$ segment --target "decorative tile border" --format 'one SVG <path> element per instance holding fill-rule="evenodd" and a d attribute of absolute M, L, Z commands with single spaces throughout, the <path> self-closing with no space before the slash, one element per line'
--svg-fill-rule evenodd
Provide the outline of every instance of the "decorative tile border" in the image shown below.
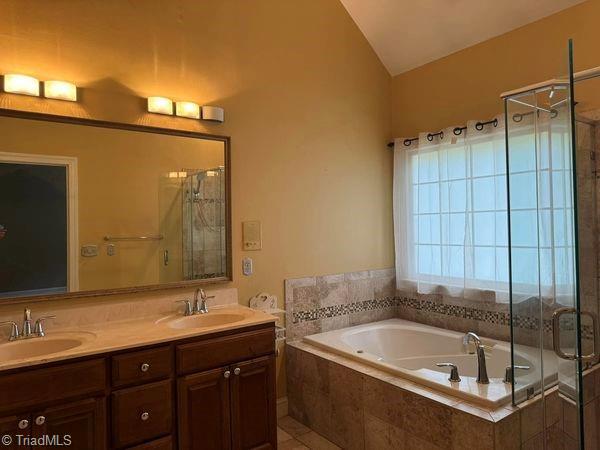
<path fill-rule="evenodd" d="M 292 316 L 294 324 L 301 322 L 316 320 L 326 318 L 330 318 L 348 315 L 352 313 L 376 310 L 377 309 L 388 308 L 397 306 L 397 298 L 384 298 L 382 299 L 375 299 L 358 302 L 322 307 L 304 311 L 294 312 Z"/>
<path fill-rule="evenodd" d="M 306 335 L 394 317 L 401 317 L 408 311 L 437 314 L 439 318 L 432 318 L 432 325 L 444 327 L 444 317 L 449 320 L 456 318 L 488 324 L 486 330 L 489 337 L 508 339 L 507 329 L 511 324 L 511 317 L 508 304 L 491 304 L 482 301 L 481 307 L 476 307 L 473 300 L 449 299 L 449 301 L 437 301 L 426 298 L 416 298 L 410 295 L 403 295 L 395 290 L 395 279 L 393 269 L 376 270 L 285 280 L 286 320 L 292 340 Z M 514 324 L 518 329 L 530 331 L 539 331 L 541 325 L 544 335 L 549 336 L 552 331 L 552 321 L 546 318 L 540 323 L 539 319 L 526 314 L 516 314 L 514 318 Z M 583 325 L 583 339 L 593 339 L 593 331 L 591 326 Z M 428 323 L 427 315 L 422 315 L 416 320 Z M 524 312 L 528 309 L 528 305 L 523 305 Z"/>

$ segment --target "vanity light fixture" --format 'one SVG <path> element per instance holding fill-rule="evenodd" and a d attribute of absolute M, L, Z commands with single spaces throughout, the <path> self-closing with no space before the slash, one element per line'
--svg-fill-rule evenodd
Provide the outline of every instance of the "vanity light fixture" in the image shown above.
<path fill-rule="evenodd" d="M 183 171 L 181 172 L 169 172 L 167 175 L 168 178 L 186 178 L 187 176 L 187 172 Z"/>
<path fill-rule="evenodd" d="M 52 99 L 64 100 L 73 102 L 77 101 L 77 87 L 73 84 L 68 82 L 55 80 L 49 81 L 44 81 L 44 97 Z"/>
<path fill-rule="evenodd" d="M 173 115 L 173 101 L 165 97 L 154 96 L 152 97 L 148 97 L 148 112 L 169 115 Z"/>
<path fill-rule="evenodd" d="M 4 92 L 10 93 L 34 96 L 40 96 L 40 91 L 39 80 L 30 76 L 18 74 L 4 74 Z"/>
<path fill-rule="evenodd" d="M 224 120 L 224 109 L 220 107 L 214 106 L 202 106 L 202 119 L 205 120 L 213 121 L 222 123 Z"/>
<path fill-rule="evenodd" d="M 190 118 L 195 119 L 200 119 L 200 106 L 194 102 L 182 101 L 177 101 L 176 104 L 176 115 L 180 117 Z"/>

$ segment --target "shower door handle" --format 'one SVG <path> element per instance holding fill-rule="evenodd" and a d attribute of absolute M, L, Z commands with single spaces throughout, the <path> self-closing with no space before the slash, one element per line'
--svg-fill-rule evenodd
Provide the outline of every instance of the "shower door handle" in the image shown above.
<path fill-rule="evenodd" d="M 592 360 L 596 358 L 598 349 L 598 321 L 596 315 L 589 312 L 581 312 L 580 315 L 583 316 L 585 315 L 591 317 L 592 321 L 593 343 L 593 349 L 592 353 L 580 357 L 575 354 L 566 353 L 562 351 L 560 341 L 561 330 L 560 325 L 560 317 L 565 314 L 577 314 L 577 309 L 570 307 L 563 308 L 560 308 L 554 311 L 552 318 L 553 336 L 553 349 L 557 356 L 566 360 L 575 360 L 580 359 L 584 361 Z"/>
<path fill-rule="evenodd" d="M 163 255 L 163 260 L 164 266 L 168 266 L 169 262 L 169 252 L 168 250 L 164 250 Z"/>
<path fill-rule="evenodd" d="M 598 352 L 599 344 L 598 340 L 599 338 L 598 319 L 596 314 L 584 311 L 580 313 L 583 317 L 583 315 L 589 316 L 592 320 L 593 346 L 593 352 L 587 355 L 584 355 L 580 358 L 584 361 L 588 361 L 596 359 Z"/>

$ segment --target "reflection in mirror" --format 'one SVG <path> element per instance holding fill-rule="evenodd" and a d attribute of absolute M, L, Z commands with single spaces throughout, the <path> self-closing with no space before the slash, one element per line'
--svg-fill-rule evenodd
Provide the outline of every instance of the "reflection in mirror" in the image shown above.
<path fill-rule="evenodd" d="M 178 285 L 196 280 L 225 280 L 229 279 L 228 228 L 227 138 L 163 131 L 141 127 L 119 128 L 11 117 L 0 117 L 0 297 L 6 298 L 163 285 Z"/>

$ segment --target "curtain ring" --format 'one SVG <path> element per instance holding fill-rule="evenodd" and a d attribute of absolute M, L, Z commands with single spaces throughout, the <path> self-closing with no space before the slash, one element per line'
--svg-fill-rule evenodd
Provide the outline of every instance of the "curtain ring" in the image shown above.
<path fill-rule="evenodd" d="M 519 113 L 515 113 L 513 116 L 513 121 L 519 123 L 517 122 L 521 122 L 523 118 L 523 114 Z"/>
<path fill-rule="evenodd" d="M 428 133 L 427 138 L 427 140 L 431 142 L 432 140 L 433 142 L 433 135 L 430 133 Z"/>
<path fill-rule="evenodd" d="M 484 126 L 483 123 L 479 122 L 478 121 L 475 125 L 476 130 L 480 131 L 483 130 Z"/>
<path fill-rule="evenodd" d="M 439 136 L 440 134 L 440 139 L 443 140 L 444 138 L 444 132 L 442 131 L 440 131 Z"/>
<path fill-rule="evenodd" d="M 458 135 L 462 134 L 462 129 L 461 127 L 457 127 L 453 129 L 453 134 L 457 136 L 460 136 Z"/>
<path fill-rule="evenodd" d="M 493 126 L 496 127 L 498 126 L 498 120 L 496 117 L 493 121 Z"/>
<path fill-rule="evenodd" d="M 404 146 L 408 147 L 411 146 L 412 142 L 412 140 L 410 139 L 405 139 L 403 142 Z"/>

